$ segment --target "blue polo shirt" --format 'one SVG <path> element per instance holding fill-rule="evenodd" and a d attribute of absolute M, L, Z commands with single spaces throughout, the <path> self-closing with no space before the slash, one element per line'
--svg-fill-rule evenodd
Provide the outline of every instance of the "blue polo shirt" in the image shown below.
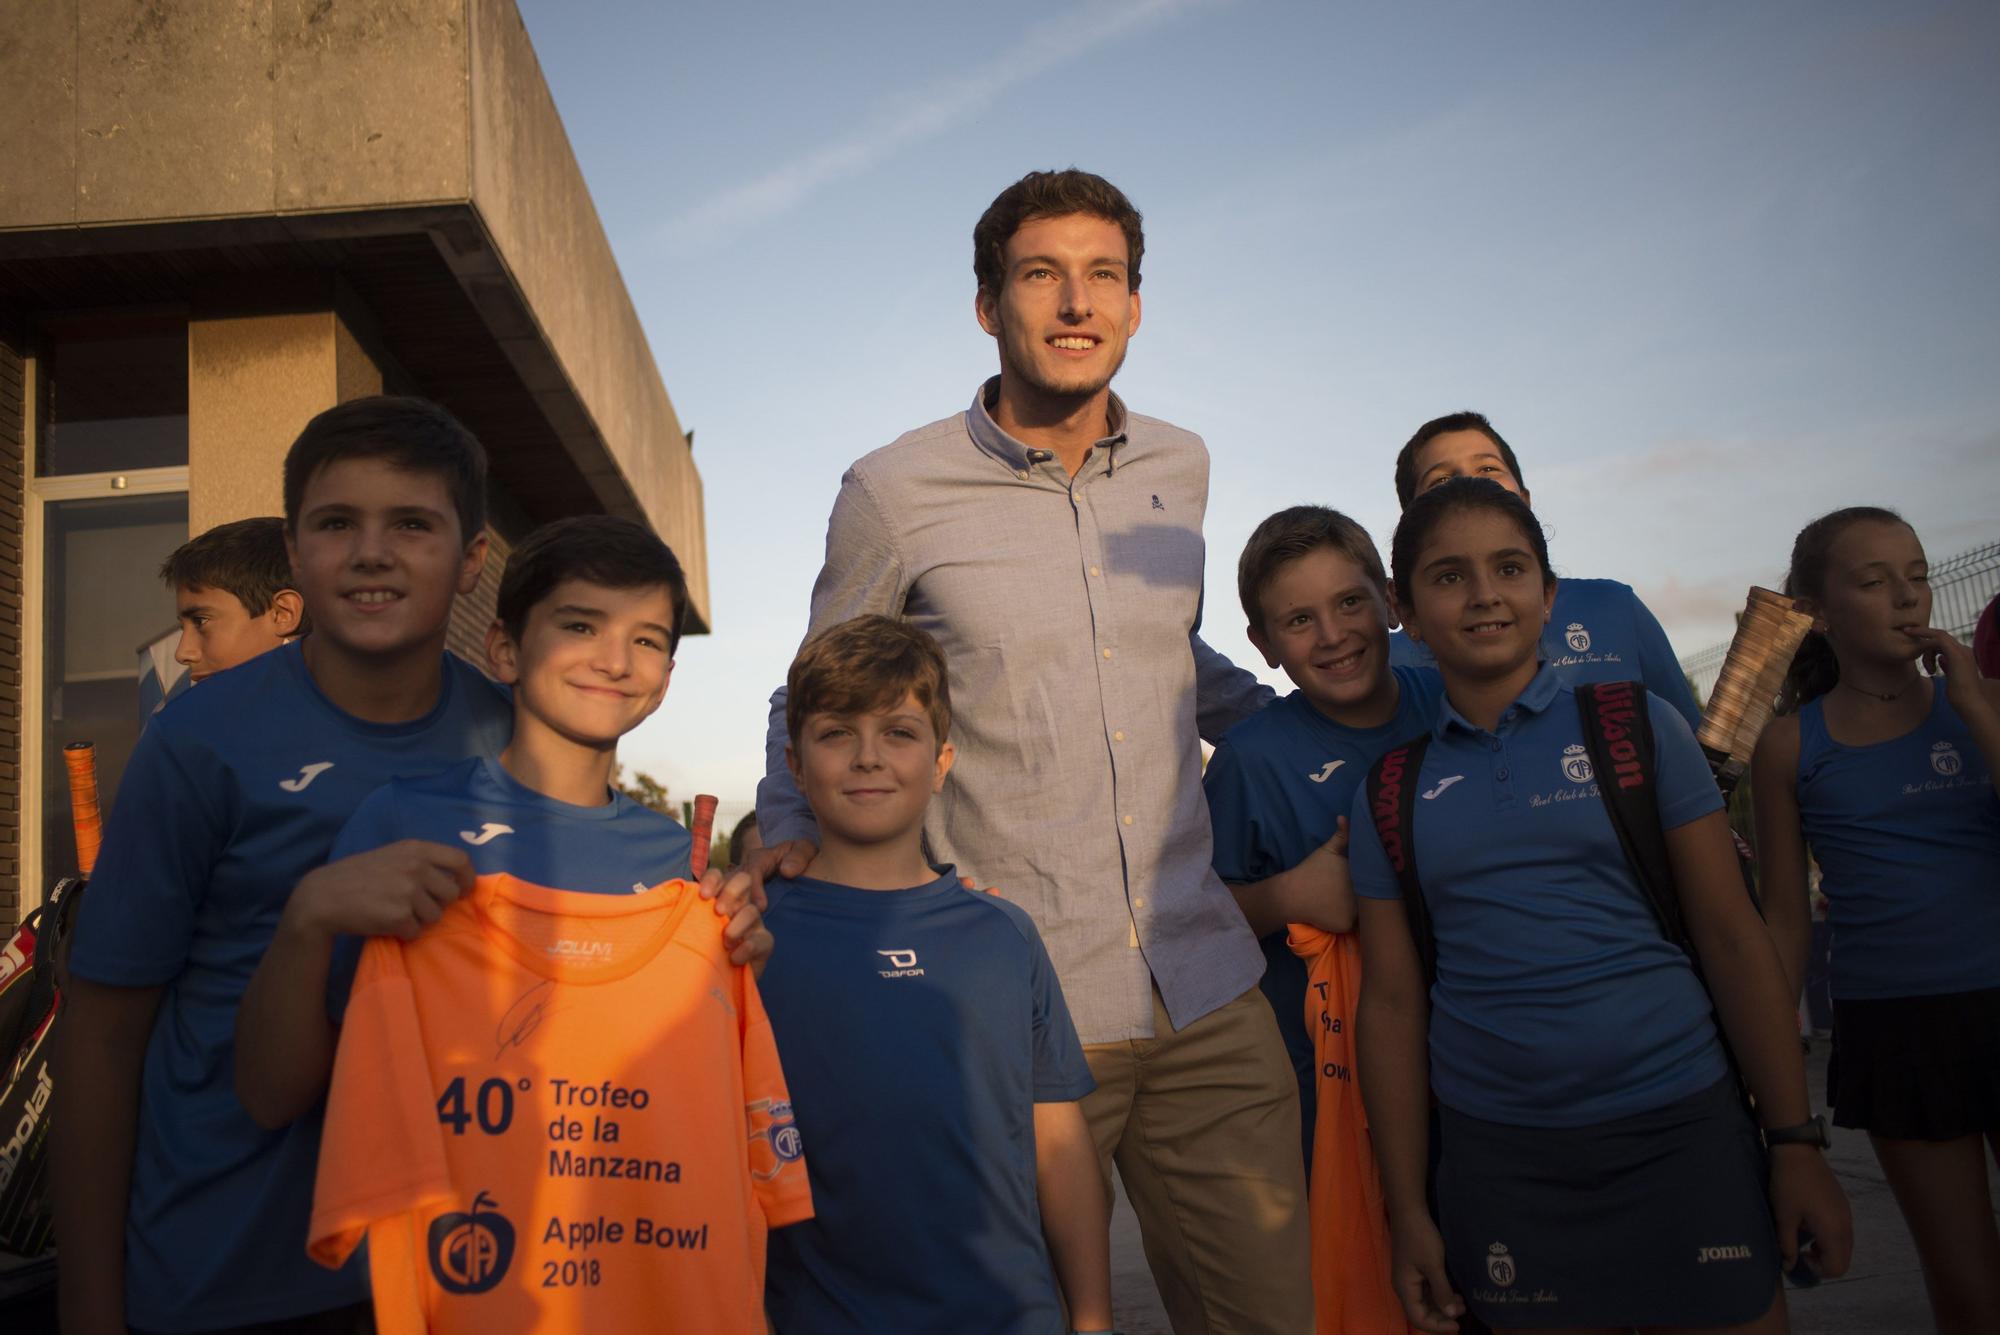
<path fill-rule="evenodd" d="M 681 824 L 613 789 L 604 805 L 578 806 L 543 795 L 516 780 L 496 758 L 477 755 L 436 775 L 386 784 L 365 800 L 336 838 L 329 862 L 409 838 L 455 847 L 469 856 L 475 875 L 504 873 L 536 885 L 588 893 L 630 894 L 690 873 L 691 836 Z M 336 1020 L 343 1015 L 362 947 L 361 938 L 343 938 L 337 943 L 329 975 L 329 1011 Z"/>
<path fill-rule="evenodd" d="M 813 1150 L 806 1158 L 817 1217 L 771 1233 L 766 1307 L 777 1334 L 979 1329 L 1055 1335 L 1067 1329 L 1039 1219 L 1033 1105 L 1079 1099 L 1094 1087 L 1051 964 L 1029 916 L 999 896 L 966 891 L 949 868 L 934 883 L 898 891 L 868 891 L 805 878 L 771 882 L 765 920 L 778 943 L 759 985 L 780 1051 L 800 1133 Z"/>
<path fill-rule="evenodd" d="M 1437 941 L 1437 980 L 1431 994 L 1430 1045 L 1433 1089 L 1442 1104 L 1481 1119 L 1514 1125 L 1558 1127 L 1598 1123 L 1649 1110 L 1705 1089 L 1728 1071 L 1706 993 L 1684 952 L 1662 935 L 1642 889 L 1634 879 L 1592 774 L 1574 691 L 1546 661 L 1492 733 L 1471 724 L 1444 700 L 1419 775 L 1411 838 Z M 1666 701 L 1646 697 L 1655 738 L 1661 823 L 1670 830 L 1722 808 L 1722 797 L 1690 729 Z M 1399 899 L 1399 886 L 1375 831 L 1364 787 L 1351 809 L 1351 868 L 1357 895 Z"/>
<path fill-rule="evenodd" d="M 240 999 L 297 881 L 325 861 L 337 833 L 368 795 L 395 778 L 434 773 L 469 755 L 496 755 L 512 734 L 508 694 L 457 658 L 445 655 L 439 701 L 426 716 L 401 724 L 372 723 L 344 713 L 321 693 L 295 644 L 272 650 L 192 689 L 152 717 L 123 775 L 101 856 L 81 905 L 71 966 L 77 975 L 103 985 L 164 988 L 144 1060 L 126 1232 L 125 1308 L 133 1326 L 168 1332 L 234 1327 L 304 1315 L 367 1299 L 365 1262 L 330 1271 L 308 1260 L 304 1249 L 320 1135 L 317 1112 L 276 1133 L 257 1127 L 234 1095 L 234 1027 Z"/>
<path fill-rule="evenodd" d="M 1211 819 L 1214 870 L 1226 882 L 1252 884 L 1297 865 L 1335 834 L 1338 818 L 1347 815 L 1372 763 L 1393 744 L 1426 731 L 1433 723 L 1442 694 L 1441 678 L 1430 668 L 1392 668 L 1399 692 L 1397 712 L 1389 723 L 1373 729 L 1350 729 L 1331 720 L 1297 690 L 1235 726 L 1218 743 L 1203 775 Z M 1303 1019 L 1309 970 L 1279 929 L 1261 940 L 1267 963 L 1260 985 L 1275 1013 L 1299 1080 L 1305 1137 L 1311 1141 L 1316 1090 L 1314 1044 Z"/>
<path fill-rule="evenodd" d="M 1922 725 L 1898 738 L 1865 747 L 1839 744 L 1827 732 L 1821 699 L 1801 708 L 1797 796 L 1803 830 L 1821 867 L 1832 927 L 1832 994 L 1842 999 L 1876 999 L 2000 988 L 2000 805 L 1988 764 L 1962 719 L 1952 709 L 1942 679 L 1932 680 L 1932 706 Z"/>
<path fill-rule="evenodd" d="M 1540 655 L 1573 684 L 1635 680 L 1673 707 L 1693 730 L 1700 727 L 1701 713 L 1662 626 L 1629 585 L 1611 579 L 1559 579 L 1551 617 L 1541 637 Z M 1391 637 L 1391 663 L 1436 666 L 1429 648 L 1412 641 L 1400 629 Z"/>

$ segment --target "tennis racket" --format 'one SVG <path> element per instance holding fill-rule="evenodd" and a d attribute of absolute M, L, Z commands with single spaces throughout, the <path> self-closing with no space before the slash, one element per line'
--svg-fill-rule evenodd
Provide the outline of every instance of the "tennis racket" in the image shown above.
<path fill-rule="evenodd" d="M 715 795 L 697 794 L 693 801 L 693 810 L 690 831 L 693 841 L 690 853 L 690 871 L 694 879 L 700 879 L 708 867 L 714 821 L 718 800 Z"/>
<path fill-rule="evenodd" d="M 91 874 L 101 846 L 102 825 L 94 744 L 90 742 L 73 742 L 65 746 L 63 757 L 66 766 L 79 871 L 87 879 Z"/>

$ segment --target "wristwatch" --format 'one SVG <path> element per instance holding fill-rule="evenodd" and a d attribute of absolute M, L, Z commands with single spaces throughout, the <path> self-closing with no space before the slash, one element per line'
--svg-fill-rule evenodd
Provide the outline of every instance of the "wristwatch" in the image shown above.
<path fill-rule="evenodd" d="M 1825 1150 L 1831 1147 L 1830 1129 L 1824 1115 L 1816 1115 L 1802 1123 L 1787 1127 L 1766 1129 L 1762 1132 L 1764 1143 L 1768 1147 L 1790 1144 L 1808 1145 Z"/>

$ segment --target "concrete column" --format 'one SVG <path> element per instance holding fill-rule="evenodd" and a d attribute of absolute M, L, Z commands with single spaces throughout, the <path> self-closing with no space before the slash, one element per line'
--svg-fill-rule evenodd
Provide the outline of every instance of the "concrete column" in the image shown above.
<path fill-rule="evenodd" d="M 282 513 L 282 463 L 290 444 L 311 417 L 338 402 L 382 391 L 382 373 L 348 324 L 329 310 L 191 318 L 189 326 L 189 529 L 192 536 L 229 520 Z"/>

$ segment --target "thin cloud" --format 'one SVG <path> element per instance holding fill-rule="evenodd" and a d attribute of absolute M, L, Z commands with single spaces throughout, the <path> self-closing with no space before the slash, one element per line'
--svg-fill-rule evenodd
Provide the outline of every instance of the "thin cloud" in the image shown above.
<path fill-rule="evenodd" d="M 753 180 L 724 190 L 664 224 L 664 236 L 685 244 L 703 244 L 786 213 L 826 186 L 864 171 L 915 144 L 937 136 L 998 100 L 1007 91 L 1115 40 L 1151 26 L 1210 0 L 1138 0 L 1122 5 L 1091 3 L 1063 17 L 1035 25 L 1017 45 L 962 73 L 931 82 L 896 99 L 890 108 L 848 135 L 781 164 Z"/>

